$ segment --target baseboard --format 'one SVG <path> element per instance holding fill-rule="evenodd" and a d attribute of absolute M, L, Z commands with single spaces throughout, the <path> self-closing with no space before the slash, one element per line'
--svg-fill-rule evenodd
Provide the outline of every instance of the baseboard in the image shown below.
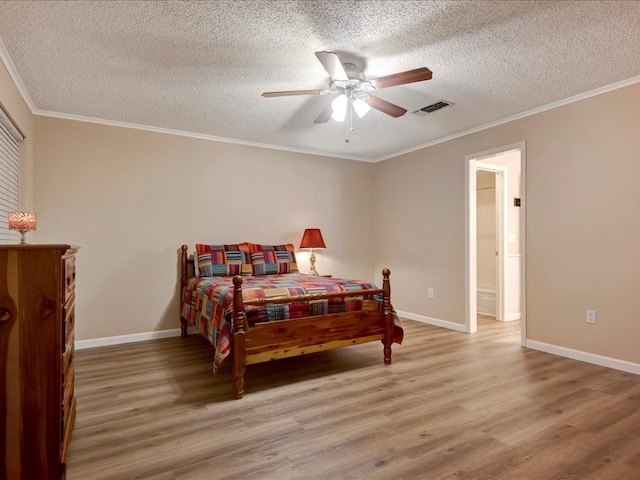
<path fill-rule="evenodd" d="M 521 313 L 517 312 L 519 313 L 512 313 L 507 315 L 506 321 L 513 321 L 520 320 L 521 318 Z"/>
<path fill-rule="evenodd" d="M 483 294 L 488 295 L 494 297 L 496 296 L 496 291 L 495 287 L 479 286 L 478 285 L 477 292 L 479 294 Z"/>
<path fill-rule="evenodd" d="M 492 287 L 484 285 L 479 285 L 477 289 L 476 299 L 476 305 L 477 313 L 485 315 L 496 316 L 497 301 L 496 300 L 496 292 L 495 287 Z"/>
<path fill-rule="evenodd" d="M 605 367 L 640 375 L 640 364 L 563 347 L 527 339 L 525 346 L 532 349 Z M 100 338 L 87 340 L 80 340 L 75 342 L 75 350 L 94 348 L 104 346 L 124 344 L 143 341 L 180 336 L 180 328 L 160 331 Z M 401 311 L 395 311 L 400 317 L 461 332 L 466 332 L 465 325 Z M 197 329 L 189 327 L 188 334 L 197 333 Z"/>
<path fill-rule="evenodd" d="M 415 314 L 407 312 L 400 311 L 396 311 L 397 315 L 400 317 L 409 319 L 432 325 L 449 329 L 462 332 L 467 332 L 465 325 L 447 321 Z"/>
<path fill-rule="evenodd" d="M 532 349 L 560 356 L 622 371 L 638 375 L 640 375 L 640 364 L 635 363 L 590 353 L 545 343 L 531 340 L 527 340 L 525 346 Z"/>
<path fill-rule="evenodd" d="M 181 336 L 181 330 L 179 329 L 174 329 L 142 333 L 108 337 L 93 339 L 75 341 L 75 349 L 78 350 L 106 346 L 123 344 L 173 337 Z M 198 331 L 194 328 L 188 328 L 188 335 Z"/>
<path fill-rule="evenodd" d="M 107 337 L 85 340 L 75 340 L 75 346 L 76 350 L 131 343 L 180 336 L 182 330 L 178 329 L 174 329 L 117 336 Z M 397 311 L 398 316 L 409 319 L 433 325 L 458 331 L 465 332 L 465 326 L 455 323 L 405 312 Z M 193 327 L 188 327 L 188 334 L 198 333 L 197 329 Z"/>

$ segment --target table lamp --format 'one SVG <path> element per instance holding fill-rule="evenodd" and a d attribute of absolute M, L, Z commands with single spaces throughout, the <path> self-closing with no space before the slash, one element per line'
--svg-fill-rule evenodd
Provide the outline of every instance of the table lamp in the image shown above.
<path fill-rule="evenodd" d="M 35 212 L 10 212 L 8 217 L 9 229 L 19 231 L 21 234 L 21 244 L 26 244 L 25 235 L 27 231 L 36 230 L 36 222 L 37 218 Z"/>
<path fill-rule="evenodd" d="M 310 269 L 309 274 L 318 276 L 318 272 L 316 271 L 315 264 L 316 259 L 314 249 L 322 248 L 326 248 L 320 229 L 316 228 L 311 228 L 309 229 L 305 229 L 300 245 L 300 249 L 310 249 Z"/>

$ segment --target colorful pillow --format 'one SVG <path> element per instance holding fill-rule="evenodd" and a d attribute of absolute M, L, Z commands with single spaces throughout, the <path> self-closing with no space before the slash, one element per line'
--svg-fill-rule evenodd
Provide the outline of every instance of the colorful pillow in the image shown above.
<path fill-rule="evenodd" d="M 198 256 L 197 251 L 194 251 L 193 253 L 193 257 L 194 263 L 193 261 L 194 269 L 194 277 L 198 277 L 200 276 L 199 269 L 198 260 Z"/>
<path fill-rule="evenodd" d="M 298 273 L 293 244 L 279 245 L 265 245 L 249 244 L 251 255 L 251 263 L 254 275 L 280 274 L 283 273 Z"/>
<path fill-rule="evenodd" d="M 216 276 L 251 275 L 252 269 L 248 242 L 239 244 L 210 245 L 200 244 L 196 244 L 197 260 L 200 277 Z"/>

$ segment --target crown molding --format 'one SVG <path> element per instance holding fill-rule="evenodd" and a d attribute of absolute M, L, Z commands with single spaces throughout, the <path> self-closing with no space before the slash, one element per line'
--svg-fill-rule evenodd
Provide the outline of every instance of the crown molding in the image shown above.
<path fill-rule="evenodd" d="M 32 113 L 35 113 L 36 109 L 34 104 L 23 83 L 6 49 L 4 44 L 0 38 L 0 58 L 4 64 L 17 89 L 22 96 L 25 102 Z"/>
<path fill-rule="evenodd" d="M 376 163 L 394 158 L 432 146 L 450 141 L 461 137 L 488 129 L 511 122 L 531 116 L 569 104 L 605 93 L 635 84 L 640 82 L 640 76 L 636 76 L 622 81 L 571 97 L 524 112 L 510 116 L 500 120 L 459 132 L 448 136 L 388 155 L 372 160 Z"/>
<path fill-rule="evenodd" d="M 219 142 L 229 143 L 247 146 L 318 156 L 351 160 L 371 163 L 375 160 L 360 157 L 343 155 L 311 150 L 241 140 L 199 133 L 192 132 L 125 122 L 115 121 L 64 113 L 40 110 L 36 109 L 33 113 L 36 115 L 97 124 L 148 131 L 158 133 L 168 134 Z"/>

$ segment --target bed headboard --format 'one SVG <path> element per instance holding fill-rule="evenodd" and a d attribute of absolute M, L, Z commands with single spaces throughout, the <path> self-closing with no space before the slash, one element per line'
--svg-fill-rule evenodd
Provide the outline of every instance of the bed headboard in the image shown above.
<path fill-rule="evenodd" d="M 194 260 L 193 256 L 189 256 L 188 249 L 188 245 L 181 245 L 181 263 L 180 261 L 181 268 L 181 291 L 183 290 L 186 284 L 188 278 L 194 276 L 195 270 Z"/>

